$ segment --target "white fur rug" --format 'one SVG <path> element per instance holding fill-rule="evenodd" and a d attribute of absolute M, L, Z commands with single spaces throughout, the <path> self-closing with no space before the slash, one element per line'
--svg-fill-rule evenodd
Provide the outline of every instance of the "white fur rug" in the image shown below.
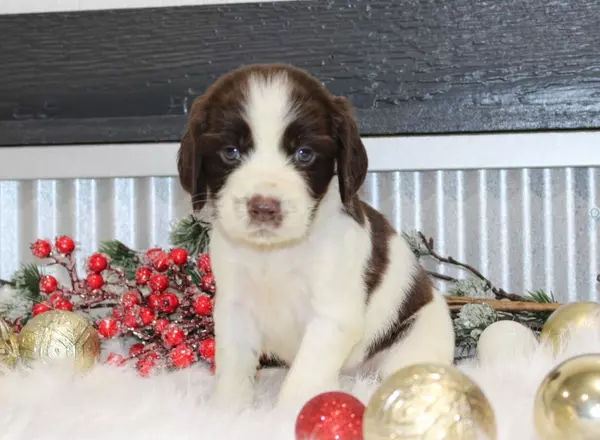
<path fill-rule="evenodd" d="M 14 372 L 0 377 L 0 440 L 219 440 L 294 440 L 294 414 L 276 415 L 269 410 L 270 402 L 282 376 L 281 371 L 272 371 L 259 382 L 261 407 L 236 416 L 211 408 L 208 398 L 213 377 L 201 367 L 151 378 L 140 378 L 134 372 L 115 367 L 99 366 L 84 376 L 75 376 L 62 369 L 41 366 L 28 373 Z M 459 367 L 480 385 L 494 407 L 499 429 L 499 440 L 536 440 L 531 416 L 535 391 L 546 373 L 562 360 L 575 355 L 600 351 L 600 335 L 593 328 L 580 332 L 572 337 L 567 350 L 559 359 L 553 359 L 542 347 L 531 357 L 507 358 L 505 362 L 480 367 L 472 362 L 463 364 Z M 377 384 L 364 379 L 348 378 L 345 389 L 366 403 Z"/>

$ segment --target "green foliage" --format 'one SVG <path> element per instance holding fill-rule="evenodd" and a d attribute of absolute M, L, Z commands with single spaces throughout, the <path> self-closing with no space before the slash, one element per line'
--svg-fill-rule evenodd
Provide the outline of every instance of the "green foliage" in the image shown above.
<path fill-rule="evenodd" d="M 111 241 L 106 241 L 101 244 L 99 251 L 107 255 L 111 258 L 111 263 L 114 267 L 118 267 L 124 270 L 127 278 L 130 280 L 134 279 L 137 268 L 140 264 L 140 260 L 137 252 L 133 250 L 118 240 L 109 240 Z"/>
<path fill-rule="evenodd" d="M 40 285 L 40 280 L 43 274 L 38 266 L 34 264 L 23 264 L 19 270 L 14 273 L 11 279 L 11 283 L 14 287 L 16 289 L 22 292 L 26 299 L 33 302 L 37 302 L 41 301 Z"/>
<path fill-rule="evenodd" d="M 207 252 L 208 248 L 210 226 L 209 224 L 190 215 L 190 216 L 184 218 L 174 226 L 170 234 L 170 238 L 171 244 L 175 247 L 180 247 L 188 251 L 190 255 L 195 256 L 201 253 Z"/>

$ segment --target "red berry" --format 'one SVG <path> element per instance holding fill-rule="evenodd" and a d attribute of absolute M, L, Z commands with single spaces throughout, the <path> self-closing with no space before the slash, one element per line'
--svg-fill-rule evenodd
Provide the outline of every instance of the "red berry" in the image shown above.
<path fill-rule="evenodd" d="M 169 268 L 171 260 L 170 259 L 169 254 L 160 249 L 155 248 L 148 251 L 146 255 L 149 261 L 155 269 L 159 272 L 164 272 Z"/>
<path fill-rule="evenodd" d="M 47 304 L 43 303 L 36 303 L 32 308 L 32 316 L 36 316 L 51 310 L 51 309 Z"/>
<path fill-rule="evenodd" d="M 171 292 L 166 292 L 168 293 L 163 294 L 163 300 L 161 310 L 164 313 L 170 314 L 175 312 L 179 305 L 179 299 L 177 295 Z"/>
<path fill-rule="evenodd" d="M 110 353 L 106 359 L 106 363 L 109 364 L 117 366 L 125 366 L 126 364 L 125 358 L 122 355 L 114 353 Z"/>
<path fill-rule="evenodd" d="M 58 286 L 58 282 L 57 279 L 53 276 L 49 275 L 45 275 L 41 277 L 40 282 L 40 290 L 45 293 L 48 294 L 55 292 Z"/>
<path fill-rule="evenodd" d="M 211 261 L 210 256 L 208 253 L 204 253 L 199 256 L 197 262 L 197 267 L 203 275 L 206 274 L 211 273 Z"/>
<path fill-rule="evenodd" d="M 103 318 L 97 321 L 98 332 L 100 336 L 106 339 L 109 339 L 117 335 L 119 328 L 118 322 L 113 318 Z"/>
<path fill-rule="evenodd" d="M 50 295 L 48 299 L 48 303 L 51 308 L 56 308 L 57 304 L 64 299 L 64 295 L 60 293 L 55 293 L 51 295 Z"/>
<path fill-rule="evenodd" d="M 169 354 L 171 360 L 174 366 L 180 368 L 186 368 L 195 363 L 196 357 L 192 349 L 188 346 L 184 344 L 180 344 L 172 350 Z"/>
<path fill-rule="evenodd" d="M 201 316 L 209 316 L 212 312 L 212 302 L 210 298 L 206 295 L 199 295 L 194 302 L 194 309 L 197 314 Z"/>
<path fill-rule="evenodd" d="M 104 280 L 102 276 L 102 275 L 96 273 L 92 273 L 87 276 L 87 284 L 90 288 L 94 290 L 99 289 L 104 285 Z"/>
<path fill-rule="evenodd" d="M 118 307 L 114 307 L 112 311 L 112 313 L 113 317 L 119 320 L 123 318 L 124 314 L 124 312 L 122 308 Z"/>
<path fill-rule="evenodd" d="M 59 310 L 70 311 L 74 310 L 73 309 L 73 303 L 69 300 L 65 298 L 62 298 L 55 306 L 55 308 Z"/>
<path fill-rule="evenodd" d="M 145 307 L 144 307 L 139 310 L 139 315 L 144 325 L 148 325 L 152 323 L 155 319 L 156 317 L 156 313 L 152 309 Z"/>
<path fill-rule="evenodd" d="M 169 286 L 169 280 L 167 276 L 163 274 L 156 274 L 151 276 L 149 281 L 149 285 L 152 290 L 156 292 L 164 292 Z"/>
<path fill-rule="evenodd" d="M 107 257 L 101 254 L 94 254 L 89 258 L 88 263 L 88 267 L 90 271 L 95 272 L 101 272 L 106 269 L 108 265 L 108 261 Z"/>
<path fill-rule="evenodd" d="M 136 343 L 131 346 L 129 350 L 129 355 L 135 357 L 139 356 L 145 348 L 145 345 L 142 343 Z"/>
<path fill-rule="evenodd" d="M 181 266 L 187 263 L 188 258 L 189 254 L 188 253 L 185 249 L 180 248 L 176 248 L 171 251 L 170 256 L 173 262 L 178 265 Z"/>
<path fill-rule="evenodd" d="M 157 293 L 153 293 L 148 296 L 148 301 L 147 299 L 148 305 L 149 307 L 155 310 L 159 310 L 159 312 L 162 308 L 163 300 L 163 294 Z"/>
<path fill-rule="evenodd" d="M 56 238 L 55 245 L 56 249 L 61 253 L 67 255 L 71 254 L 75 248 L 75 244 L 72 238 L 68 236 L 61 236 Z"/>
<path fill-rule="evenodd" d="M 185 339 L 185 335 L 183 330 L 178 326 L 174 324 L 171 324 L 166 327 L 162 333 L 162 337 L 163 341 L 167 347 L 173 347 L 183 343 Z"/>
<path fill-rule="evenodd" d="M 209 274 L 204 275 L 201 280 L 201 288 L 202 290 L 210 293 L 214 293 L 215 291 L 215 284 L 214 277 L 212 273 L 207 273 Z"/>
<path fill-rule="evenodd" d="M 152 270 L 150 268 L 146 267 L 140 267 L 136 272 L 136 281 L 138 285 L 146 285 L 152 274 Z"/>
<path fill-rule="evenodd" d="M 130 328 L 135 329 L 141 326 L 139 309 L 136 307 L 127 310 L 123 318 L 124 325 Z"/>
<path fill-rule="evenodd" d="M 37 239 L 31 246 L 32 254 L 36 257 L 41 259 L 49 257 L 51 253 L 52 248 L 50 243 L 46 240 Z"/>
<path fill-rule="evenodd" d="M 154 324 L 154 332 L 161 335 L 164 330 L 170 323 L 168 320 L 164 319 L 158 319 Z"/>
<path fill-rule="evenodd" d="M 214 361 L 215 353 L 215 342 L 214 338 L 210 338 L 200 341 L 198 349 L 199 354 L 202 358 L 210 362 Z"/>
<path fill-rule="evenodd" d="M 141 303 L 141 295 L 136 291 L 128 291 L 121 296 L 120 302 L 124 309 L 128 309 L 132 307 Z"/>
<path fill-rule="evenodd" d="M 150 376 L 152 372 L 155 368 L 156 366 L 156 362 L 154 359 L 150 358 L 140 359 L 136 364 L 136 367 L 138 371 L 141 376 L 146 377 Z"/>

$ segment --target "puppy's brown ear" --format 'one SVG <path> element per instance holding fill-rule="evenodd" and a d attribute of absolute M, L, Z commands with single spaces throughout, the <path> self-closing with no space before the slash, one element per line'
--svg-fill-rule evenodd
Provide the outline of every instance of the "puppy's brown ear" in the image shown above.
<path fill-rule="evenodd" d="M 335 97 L 334 101 L 337 108 L 336 128 L 337 132 L 339 147 L 337 162 L 337 170 L 341 200 L 344 205 L 349 206 L 353 198 L 358 192 L 366 178 L 368 167 L 368 158 L 366 150 L 362 142 L 357 124 L 354 115 L 353 108 L 346 98 L 340 97 Z"/>
<path fill-rule="evenodd" d="M 202 166 L 202 157 L 201 146 L 197 144 L 199 137 L 204 130 L 205 121 L 204 116 L 203 99 L 201 97 L 196 99 L 192 106 L 188 122 L 188 127 L 181 140 L 177 159 L 177 163 L 180 183 L 185 191 L 191 196 L 194 211 L 200 211 L 207 201 L 208 195 L 208 186 Z"/>

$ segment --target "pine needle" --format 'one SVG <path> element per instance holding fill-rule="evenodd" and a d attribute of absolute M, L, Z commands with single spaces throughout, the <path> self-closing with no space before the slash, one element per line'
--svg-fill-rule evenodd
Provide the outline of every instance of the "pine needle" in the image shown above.
<path fill-rule="evenodd" d="M 11 281 L 15 288 L 23 292 L 27 299 L 34 302 L 39 302 L 41 299 L 39 283 L 42 276 L 42 273 L 37 265 L 33 264 L 23 264 L 19 270 L 13 274 Z"/>
<path fill-rule="evenodd" d="M 124 270 L 127 278 L 130 280 L 135 278 L 135 274 L 140 262 L 137 252 L 133 250 L 118 240 L 111 240 L 101 243 L 99 251 L 107 255 L 111 258 L 111 264 Z"/>
<path fill-rule="evenodd" d="M 175 225 L 170 234 L 170 238 L 171 244 L 175 247 L 180 247 L 188 251 L 190 255 L 195 256 L 201 253 L 207 252 L 208 248 L 210 225 L 206 222 L 199 220 L 191 215 L 184 218 Z"/>
<path fill-rule="evenodd" d="M 553 294 L 549 292 L 549 294 L 544 291 L 540 289 L 539 289 L 534 292 L 529 292 L 529 298 L 525 297 L 527 299 L 531 298 L 534 301 L 540 303 L 555 303 L 556 301 Z"/>

